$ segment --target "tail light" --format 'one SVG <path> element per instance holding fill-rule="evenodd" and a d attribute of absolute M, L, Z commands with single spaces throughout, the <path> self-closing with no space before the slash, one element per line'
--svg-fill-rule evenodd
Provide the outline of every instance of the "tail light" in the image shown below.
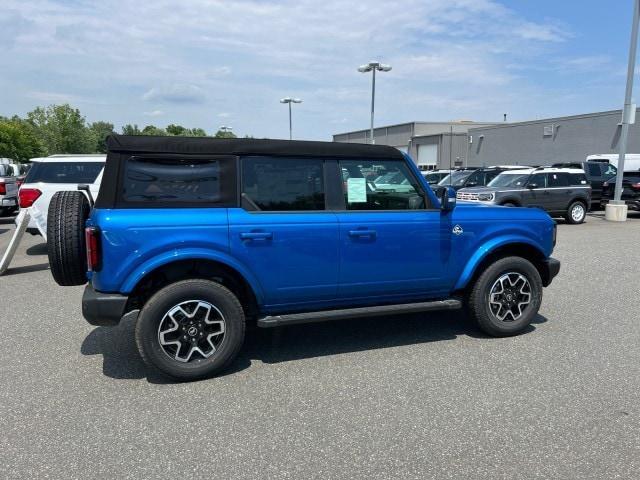
<path fill-rule="evenodd" d="M 100 268 L 100 230 L 95 227 L 85 227 L 86 252 L 87 266 L 88 271 L 98 271 Z"/>
<path fill-rule="evenodd" d="M 21 188 L 18 195 L 19 197 L 19 206 L 22 208 L 26 208 L 31 207 L 36 200 L 40 197 L 42 193 L 40 190 L 33 188 Z"/>
<path fill-rule="evenodd" d="M 0 195 L 5 195 L 6 193 L 6 185 L 4 183 L 0 183 Z"/>
<path fill-rule="evenodd" d="M 640 182 L 639 182 L 632 184 L 632 188 L 635 189 L 640 189 Z"/>

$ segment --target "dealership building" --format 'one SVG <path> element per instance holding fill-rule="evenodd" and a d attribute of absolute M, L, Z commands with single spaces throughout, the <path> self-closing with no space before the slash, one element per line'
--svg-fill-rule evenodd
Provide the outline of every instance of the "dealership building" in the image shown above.
<path fill-rule="evenodd" d="M 592 154 L 613 154 L 618 152 L 621 127 L 621 110 L 609 111 L 512 123 L 494 123 L 465 121 L 453 122 L 415 122 L 376 128 L 374 133 L 375 143 L 390 145 L 409 153 L 423 170 L 448 168 L 454 166 L 523 165 L 549 165 L 556 162 L 580 161 Z M 369 142 L 369 130 L 335 134 L 333 140 L 339 142 Z M 628 153 L 640 153 L 640 124 L 630 125 Z"/>

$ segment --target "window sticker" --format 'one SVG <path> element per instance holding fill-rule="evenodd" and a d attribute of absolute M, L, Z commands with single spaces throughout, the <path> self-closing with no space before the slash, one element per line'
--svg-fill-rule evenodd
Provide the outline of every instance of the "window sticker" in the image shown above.
<path fill-rule="evenodd" d="M 348 178 L 347 183 L 347 195 L 348 203 L 367 203 L 366 190 L 366 178 Z"/>

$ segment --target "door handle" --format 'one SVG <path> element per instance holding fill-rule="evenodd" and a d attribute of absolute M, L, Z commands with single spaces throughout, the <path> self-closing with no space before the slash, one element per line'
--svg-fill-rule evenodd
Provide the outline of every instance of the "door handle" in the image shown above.
<path fill-rule="evenodd" d="M 375 230 L 363 229 L 361 230 L 350 230 L 347 234 L 351 237 L 368 237 L 375 238 L 377 234 Z"/>
<path fill-rule="evenodd" d="M 270 232 L 242 232 L 244 233 L 240 233 L 240 236 L 241 240 L 270 240 L 273 238 L 273 234 Z"/>

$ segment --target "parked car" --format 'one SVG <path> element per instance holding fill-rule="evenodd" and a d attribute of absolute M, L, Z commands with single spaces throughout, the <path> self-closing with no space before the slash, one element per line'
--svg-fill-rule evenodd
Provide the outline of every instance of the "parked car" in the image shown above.
<path fill-rule="evenodd" d="M 542 208 L 552 216 L 563 216 L 570 224 L 578 224 L 584 221 L 591 202 L 591 187 L 588 182 L 584 171 L 580 169 L 566 168 L 539 167 L 530 169 L 505 171 L 496 177 L 485 187 L 463 188 L 456 193 L 458 200 L 505 206 L 525 206 Z"/>
<path fill-rule="evenodd" d="M 625 171 L 623 174 L 622 191 L 621 200 L 624 200 L 630 210 L 640 211 L 640 171 Z M 614 199 L 616 177 L 614 177 L 603 184 L 601 203 L 603 210 L 608 202 Z"/>
<path fill-rule="evenodd" d="M 519 170 L 529 168 L 520 166 L 491 166 L 480 168 L 476 167 L 460 169 L 454 171 L 449 175 L 443 178 L 438 184 L 440 186 L 449 186 L 456 190 L 463 188 L 482 186 L 486 185 L 498 175 L 503 172 L 509 170 Z"/>
<path fill-rule="evenodd" d="M 218 373 L 232 362 L 242 346 L 247 321 L 264 328 L 337 319 L 461 308 L 465 302 L 479 327 L 490 335 L 503 336 L 521 333 L 537 313 L 544 289 L 559 271 L 560 262 L 550 257 L 557 237 L 555 223 L 545 212 L 535 209 L 509 209 L 469 204 L 457 207 L 444 188 L 436 196 L 410 158 L 393 147 L 359 144 L 293 141 L 129 136 L 114 135 L 107 139 L 108 155 L 100 192 L 93 208 L 82 192 L 56 192 L 49 211 L 48 251 L 52 274 L 59 285 L 86 285 L 82 303 L 83 315 L 92 325 L 116 325 L 127 312 L 139 310 L 134 336 L 143 359 L 166 374 L 179 379 L 193 379 Z M 400 174 L 413 188 L 394 192 L 371 188 L 367 182 L 371 171 Z"/>
<path fill-rule="evenodd" d="M 7 164 L 0 164 L 0 216 L 5 216 L 13 214 L 18 208 L 17 196 L 18 190 L 16 183 L 16 178 L 12 176 L 12 172 Z"/>
<path fill-rule="evenodd" d="M 563 168 L 582 169 L 585 173 L 588 181 L 592 188 L 591 197 L 592 206 L 600 206 L 603 188 L 603 183 L 608 181 L 617 174 L 617 168 L 607 161 L 584 161 L 582 162 L 564 162 L 552 164 L 553 168 Z"/>
<path fill-rule="evenodd" d="M 453 171 L 448 169 L 442 169 L 444 170 L 439 170 L 421 171 L 423 176 L 429 184 L 433 186 L 437 185 L 440 181 Z"/>
<path fill-rule="evenodd" d="M 40 227 L 46 231 L 46 219 L 50 201 L 53 194 L 59 191 L 70 190 L 77 191 L 79 185 L 85 184 L 90 185 L 90 189 L 94 197 L 97 196 L 100 183 L 101 173 L 104 167 L 106 155 L 99 154 L 95 155 L 53 155 L 48 157 L 31 159 L 32 166 L 19 190 L 19 203 L 21 208 L 32 208 L 32 215 L 26 231 L 35 235 L 40 234 Z M 38 219 L 42 223 L 38 229 Z"/>

